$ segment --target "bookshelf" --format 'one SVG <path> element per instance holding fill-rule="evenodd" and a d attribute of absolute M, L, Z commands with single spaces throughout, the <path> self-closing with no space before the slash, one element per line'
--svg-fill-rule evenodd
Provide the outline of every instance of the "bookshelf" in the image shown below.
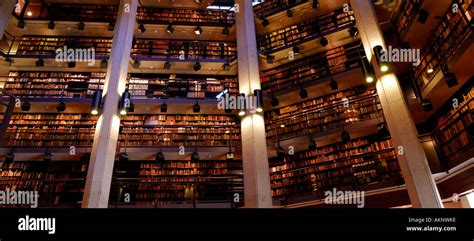
<path fill-rule="evenodd" d="M 261 19 L 275 14 L 289 9 L 302 4 L 308 2 L 308 0 L 269 0 L 261 3 L 255 6 L 254 7 L 254 12 L 256 17 Z"/>
<path fill-rule="evenodd" d="M 42 147 L 46 148 L 57 147 L 61 148 L 73 146 L 78 147 L 88 147 L 92 146 L 92 142 L 95 130 L 95 125 L 98 117 L 87 114 L 62 114 L 40 113 L 33 114 L 13 114 L 9 124 L 9 127 L 6 133 L 4 145 L 8 147 Z"/>
<path fill-rule="evenodd" d="M 230 94 L 238 94 L 238 81 L 237 76 L 202 75 L 174 74 L 130 74 L 128 81 L 128 88 L 133 97 L 137 99 L 156 98 L 214 98 L 226 88 L 228 88 Z"/>
<path fill-rule="evenodd" d="M 118 6 L 114 5 L 101 5 L 79 4 L 51 4 L 46 4 L 47 14 L 39 17 L 42 19 L 54 20 L 59 21 L 77 21 L 96 22 L 100 22 L 115 23 L 117 16 Z"/>
<path fill-rule="evenodd" d="M 315 81 L 322 78 L 349 70 L 360 66 L 359 55 L 360 52 L 362 57 L 364 55 L 359 42 L 356 42 L 336 48 L 287 63 L 274 68 L 262 71 L 261 76 L 262 87 L 264 91 L 269 91 L 274 93 L 294 87 L 311 81 Z"/>
<path fill-rule="evenodd" d="M 340 30 L 351 27 L 355 24 L 355 17 L 349 12 L 347 13 L 341 8 L 332 12 L 324 14 L 308 20 L 292 25 L 281 28 L 267 34 L 258 36 L 257 39 L 258 45 L 260 50 L 266 53 L 272 53 L 303 43 Z"/>
<path fill-rule="evenodd" d="M 379 118 L 383 115 L 381 106 L 375 87 L 362 85 L 335 93 L 300 102 L 265 113 L 267 138 L 269 139 L 273 138 L 278 134 L 280 140 L 290 139 L 299 136 L 318 133 L 356 123 Z"/>
<path fill-rule="evenodd" d="M 120 133 L 119 140 L 120 147 L 151 147 L 155 146 L 174 147 L 184 146 L 189 147 L 199 146 L 200 147 L 228 147 L 230 138 L 234 144 L 240 142 L 240 121 L 235 116 L 227 115 L 194 115 L 172 114 L 162 115 L 128 115 L 122 118 L 123 127 Z"/>
<path fill-rule="evenodd" d="M 147 56 L 149 58 L 154 58 L 171 60 L 175 61 L 180 60 L 191 60 L 196 61 L 197 59 L 204 60 L 208 59 L 213 60 L 226 60 L 231 62 L 237 58 L 237 54 L 236 50 L 237 46 L 236 42 L 216 41 L 196 41 L 178 40 L 156 39 L 135 39 L 132 46 L 131 55 L 133 57 Z"/>
<path fill-rule="evenodd" d="M 296 152 L 294 156 L 287 156 L 283 160 L 276 157 L 270 160 L 270 166 L 272 193 L 275 199 L 283 199 L 305 195 L 320 193 L 325 190 L 329 190 L 335 187 L 339 190 L 363 190 L 370 189 L 370 185 L 378 183 L 390 182 L 394 181 L 399 183 L 403 182 L 392 142 L 389 138 L 380 139 L 378 136 L 367 136 L 355 139 L 346 144 L 341 142 L 319 147 L 315 150 L 305 150 Z"/>
<path fill-rule="evenodd" d="M 195 9 L 177 8 L 165 8 L 143 7 L 139 7 L 137 14 L 137 22 L 145 24 L 162 24 L 185 25 L 214 26 L 221 26 L 221 27 L 234 25 L 235 19 L 235 13 L 231 11 Z"/>
<path fill-rule="evenodd" d="M 398 36 L 402 36 L 407 30 L 408 32 L 409 27 L 415 18 L 417 14 L 418 9 L 423 5 L 423 0 L 402 0 L 400 10 L 396 19 L 396 25 L 395 27 L 398 34 Z"/>
<path fill-rule="evenodd" d="M 84 98 L 92 96 L 95 91 L 103 89 L 106 73 L 76 72 L 49 72 L 37 71 L 33 72 L 29 71 L 11 71 L 8 76 L 4 88 L 11 94 L 21 98 Z"/>
<path fill-rule="evenodd" d="M 76 161 L 55 161 L 48 163 L 33 161 L 18 161 L 11 163 L 0 163 L 0 190 L 5 190 L 7 189 L 21 191 L 37 191 L 39 195 L 38 203 L 40 207 L 53 207 L 57 206 L 74 207 L 80 207 L 80 203 L 82 199 L 88 167 L 87 163 Z M 3 207 L 11 208 L 11 205 L 6 205 Z M 31 207 L 29 206 L 19 206 L 18 207 Z"/>
<path fill-rule="evenodd" d="M 470 89 L 463 94 L 463 101 L 459 103 L 458 107 L 453 107 L 438 119 L 436 127 L 432 135 L 442 159 L 445 160 L 447 167 L 452 167 L 456 164 L 462 162 L 471 157 L 468 153 L 472 152 L 472 148 L 474 145 L 474 132 L 473 134 L 474 126 L 474 116 L 473 118 L 474 110 L 474 89 L 471 84 Z"/>
<path fill-rule="evenodd" d="M 115 169 L 113 178 L 110 202 L 116 204 L 125 204 L 123 196 L 124 193 L 130 193 L 130 205 L 154 205 L 156 206 L 173 203 L 214 202 L 231 202 L 235 193 L 239 194 L 242 199 L 243 195 L 243 187 L 242 164 L 242 160 L 225 161 L 227 160 L 201 160 L 197 161 L 183 160 L 166 160 L 162 162 L 141 161 L 117 162 Z"/>

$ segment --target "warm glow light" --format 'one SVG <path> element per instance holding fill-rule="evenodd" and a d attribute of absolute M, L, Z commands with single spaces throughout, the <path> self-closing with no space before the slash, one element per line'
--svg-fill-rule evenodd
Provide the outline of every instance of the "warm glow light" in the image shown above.
<path fill-rule="evenodd" d="M 98 110 L 92 110 L 91 113 L 93 115 L 98 115 Z"/>
<path fill-rule="evenodd" d="M 279 126 L 282 128 L 284 128 L 286 126 L 282 124 L 282 125 Z"/>
<path fill-rule="evenodd" d="M 388 66 L 384 64 L 384 65 L 381 66 L 381 71 L 383 72 L 387 72 L 389 70 Z"/>
<path fill-rule="evenodd" d="M 430 74 L 434 72 L 435 71 L 431 68 L 427 70 L 427 73 Z"/>
<path fill-rule="evenodd" d="M 127 111 L 125 110 L 121 110 L 120 113 L 120 115 L 127 115 Z"/>
<path fill-rule="evenodd" d="M 256 111 L 260 113 L 264 111 L 263 110 L 262 108 L 257 108 Z"/>
<path fill-rule="evenodd" d="M 243 110 L 242 110 L 239 112 L 239 116 L 243 116 L 247 113 Z"/>
<path fill-rule="evenodd" d="M 32 12 L 30 11 L 28 11 L 27 14 L 27 16 L 31 17 L 32 16 Z"/>
<path fill-rule="evenodd" d="M 374 78 L 370 76 L 366 78 L 366 82 L 368 83 L 372 83 L 374 80 Z"/>

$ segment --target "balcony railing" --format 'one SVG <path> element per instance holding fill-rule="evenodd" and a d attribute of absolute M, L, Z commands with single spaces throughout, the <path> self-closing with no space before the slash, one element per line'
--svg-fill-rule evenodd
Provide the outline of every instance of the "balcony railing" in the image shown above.
<path fill-rule="evenodd" d="M 396 22 L 396 31 L 398 35 L 399 36 L 403 36 L 409 28 L 409 27 L 415 18 L 418 10 L 423 3 L 423 0 L 403 0 L 401 4 L 400 11 L 397 17 Z"/>
<path fill-rule="evenodd" d="M 261 3 L 255 6 L 254 7 L 254 12 L 256 17 L 261 19 L 272 15 L 289 9 L 304 3 L 308 2 L 308 0 L 268 0 L 266 1 Z"/>

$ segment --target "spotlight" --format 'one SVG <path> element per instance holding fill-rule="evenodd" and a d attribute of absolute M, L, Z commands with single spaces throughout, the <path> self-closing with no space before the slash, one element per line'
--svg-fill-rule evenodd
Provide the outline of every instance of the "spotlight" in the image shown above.
<path fill-rule="evenodd" d="M 100 68 L 107 68 L 108 66 L 108 61 L 106 60 L 102 60 L 100 64 Z"/>
<path fill-rule="evenodd" d="M 200 159 L 199 153 L 196 151 L 194 151 L 191 156 L 191 161 L 199 161 Z"/>
<path fill-rule="evenodd" d="M 124 153 L 120 153 L 119 156 L 119 161 L 124 162 L 129 160 L 129 157 L 127 153 L 123 152 Z"/>
<path fill-rule="evenodd" d="M 142 33 L 146 32 L 146 28 L 145 28 L 144 24 L 140 24 L 138 28 L 141 33 Z"/>
<path fill-rule="evenodd" d="M 193 106 L 193 113 L 199 113 L 201 109 L 201 108 L 198 102 L 196 100 L 196 102 Z"/>
<path fill-rule="evenodd" d="M 137 69 L 140 68 L 141 63 L 139 62 L 141 61 L 135 60 L 133 64 L 133 68 Z"/>
<path fill-rule="evenodd" d="M 11 163 L 13 162 L 15 157 L 13 152 L 10 152 L 5 155 L 4 163 Z"/>
<path fill-rule="evenodd" d="M 246 113 L 246 102 L 245 95 L 244 93 L 240 93 L 238 97 L 238 102 L 236 103 L 240 103 L 240 107 L 238 104 L 239 111 L 238 115 L 240 116 L 244 116 Z"/>
<path fill-rule="evenodd" d="M 284 158 L 286 154 L 284 149 L 282 148 L 284 147 L 279 146 L 277 149 L 277 153 L 276 153 L 279 158 Z"/>
<path fill-rule="evenodd" d="M 47 163 L 51 162 L 53 157 L 52 156 L 51 152 L 47 151 L 49 152 L 46 152 L 44 156 L 43 161 Z"/>
<path fill-rule="evenodd" d="M 65 103 L 61 101 L 56 107 L 56 108 L 58 112 L 62 112 L 66 110 L 66 105 Z"/>
<path fill-rule="evenodd" d="M 17 27 L 21 29 L 25 29 L 24 28 L 26 24 L 25 21 L 21 20 L 18 22 L 18 23 Z"/>
<path fill-rule="evenodd" d="M 322 38 L 321 36 L 320 43 L 322 47 L 326 47 L 327 46 L 329 42 L 328 41 L 326 37 L 325 39 L 324 35 Z"/>
<path fill-rule="evenodd" d="M 301 99 L 304 99 L 308 97 L 308 93 L 306 89 L 302 87 L 301 87 L 299 95 Z"/>
<path fill-rule="evenodd" d="M 228 27 L 226 27 L 224 28 L 222 33 L 224 33 L 222 34 L 227 36 L 230 35 L 230 31 Z"/>
<path fill-rule="evenodd" d="M 425 24 L 429 16 L 429 12 L 423 9 L 420 9 L 419 12 L 419 16 L 417 20 L 419 23 L 424 24 Z"/>
<path fill-rule="evenodd" d="M 166 30 L 166 32 L 170 34 L 174 32 L 174 29 L 172 25 L 170 24 L 169 24 Z"/>
<path fill-rule="evenodd" d="M 427 74 L 431 74 L 435 71 L 434 70 L 433 68 L 429 68 L 427 71 Z"/>
<path fill-rule="evenodd" d="M 289 8 L 287 11 L 287 17 L 293 17 L 293 13 Z"/>
<path fill-rule="evenodd" d="M 101 107 L 102 96 L 102 92 L 100 90 L 96 90 L 94 93 L 91 105 L 91 114 L 94 115 L 98 115 Z"/>
<path fill-rule="evenodd" d="M 378 134 L 381 138 L 389 136 L 390 134 L 385 124 L 386 123 L 380 123 L 379 125 L 378 123 L 377 130 Z"/>
<path fill-rule="evenodd" d="M 39 59 L 35 62 L 35 66 L 38 67 L 44 67 L 44 60 L 43 59 Z"/>
<path fill-rule="evenodd" d="M 131 95 L 129 91 L 127 90 L 125 90 L 122 94 L 121 100 L 119 105 L 119 109 L 120 115 L 127 115 L 129 111 L 129 109 L 132 103 L 131 102 Z"/>
<path fill-rule="evenodd" d="M 320 4 L 319 6 L 319 1 L 317 0 L 313 0 L 312 3 L 312 7 L 315 9 L 319 8 Z"/>
<path fill-rule="evenodd" d="M 359 33 L 359 32 L 358 28 L 353 26 L 353 28 L 352 26 L 349 30 L 349 33 L 351 37 L 356 37 Z"/>
<path fill-rule="evenodd" d="M 115 25 L 115 24 L 111 22 L 112 23 L 109 23 L 108 27 L 108 31 L 114 31 Z"/>
<path fill-rule="evenodd" d="M 382 56 L 385 54 L 382 46 L 378 45 L 373 48 L 375 58 L 380 67 L 380 70 L 383 72 L 387 72 L 389 69 L 388 63 L 382 60 Z"/>
<path fill-rule="evenodd" d="M 31 106 L 30 102 L 26 101 L 27 102 L 22 102 L 21 107 L 22 111 L 30 111 L 31 107 Z"/>
<path fill-rule="evenodd" d="M 135 107 L 134 103 L 131 102 L 129 108 L 128 109 L 128 113 L 133 113 L 135 109 Z"/>
<path fill-rule="evenodd" d="M 84 22 L 80 22 L 78 25 L 78 29 L 82 31 L 83 30 L 85 29 L 85 23 Z"/>
<path fill-rule="evenodd" d="M 196 72 L 200 70 L 201 70 L 201 65 L 199 61 L 197 61 L 193 67 L 193 70 Z"/>
<path fill-rule="evenodd" d="M 234 160 L 234 154 L 232 152 L 228 152 L 227 154 L 226 152 L 226 159 L 227 161 L 231 161 Z"/>
<path fill-rule="evenodd" d="M 166 61 L 164 64 L 164 69 L 168 69 L 168 71 L 171 67 L 171 65 L 169 61 Z"/>
<path fill-rule="evenodd" d="M 76 62 L 68 62 L 68 68 L 75 68 L 76 66 Z"/>
<path fill-rule="evenodd" d="M 333 78 L 330 83 L 330 88 L 333 90 L 337 90 L 339 87 L 337 81 L 336 82 Z"/>
<path fill-rule="evenodd" d="M 341 138 L 344 143 L 348 143 L 351 139 L 350 135 L 347 131 L 343 130 L 341 134 Z"/>
<path fill-rule="evenodd" d="M 362 66 L 364 70 L 366 81 L 368 83 L 372 83 L 375 79 L 375 73 L 373 68 L 368 61 L 367 57 L 362 60 Z"/>
<path fill-rule="evenodd" d="M 160 151 L 160 153 L 159 151 L 156 155 L 156 159 L 154 159 L 158 162 L 162 162 L 165 161 L 165 157 L 164 153 Z"/>
<path fill-rule="evenodd" d="M 48 24 L 48 29 L 53 30 L 54 30 L 55 26 L 55 25 L 54 21 L 50 21 Z"/>
<path fill-rule="evenodd" d="M 194 31 L 195 34 L 197 35 L 201 35 L 203 31 L 201 27 L 199 26 L 197 26 Z"/>
<path fill-rule="evenodd" d="M 273 64 L 274 62 L 275 57 L 272 55 L 267 55 L 266 58 L 267 64 Z"/>
<path fill-rule="evenodd" d="M 311 139 L 308 144 L 308 149 L 313 151 L 317 149 L 317 143 L 313 140 Z"/>
<path fill-rule="evenodd" d="M 295 45 L 292 49 L 293 53 L 295 54 L 299 54 L 300 53 L 300 49 L 296 46 Z"/>
<path fill-rule="evenodd" d="M 267 19 L 263 19 L 261 23 L 263 27 L 265 27 L 269 25 L 270 24 L 268 20 Z"/>
<path fill-rule="evenodd" d="M 271 102 L 272 107 L 275 107 L 279 105 L 279 101 L 278 98 L 274 97 L 272 97 Z"/>
<path fill-rule="evenodd" d="M 168 107 L 166 103 L 163 103 L 160 108 L 161 113 L 166 113 L 168 109 Z"/>
<path fill-rule="evenodd" d="M 229 63 L 224 63 L 223 66 L 223 70 L 226 71 L 230 71 L 231 67 Z"/>
<path fill-rule="evenodd" d="M 423 108 L 425 112 L 429 112 L 433 110 L 433 107 L 431 101 L 430 101 L 426 99 L 421 102 L 423 103 L 421 103 Z"/>
<path fill-rule="evenodd" d="M 448 87 L 451 88 L 457 85 L 458 85 L 458 81 L 454 73 L 446 73 L 445 75 L 445 79 Z"/>
<path fill-rule="evenodd" d="M 254 91 L 254 95 L 256 98 L 257 104 L 256 102 L 256 107 L 257 107 L 256 111 L 260 113 L 263 112 L 263 94 L 262 90 L 258 89 L 255 89 Z"/>

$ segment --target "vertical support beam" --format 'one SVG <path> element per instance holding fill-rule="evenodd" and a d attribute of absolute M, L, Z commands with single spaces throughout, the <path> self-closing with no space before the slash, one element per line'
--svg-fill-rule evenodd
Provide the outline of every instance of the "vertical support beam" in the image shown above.
<path fill-rule="evenodd" d="M 253 114 L 249 114 L 242 119 L 241 126 L 242 145 L 244 180 L 244 185 L 245 207 L 250 208 L 272 208 L 272 195 L 271 190 L 267 149 L 264 120 L 263 115 L 257 113 Z M 237 45 L 239 81 L 239 91 L 247 96 L 251 95 L 255 89 L 261 89 L 260 80 L 254 17 L 252 1 L 246 0 L 237 0 L 238 11 L 236 15 Z"/>
<path fill-rule="evenodd" d="M 12 97 L 14 96 L 9 96 L 9 100 L 8 105 L 3 117 L 0 127 L 0 146 L 2 146 L 4 145 L 5 135 L 8 129 L 9 125 L 15 106 L 15 98 Z M 0 99 L 2 96 L 3 95 L 0 95 Z"/>
<path fill-rule="evenodd" d="M 93 145 L 82 205 L 83 208 L 107 208 L 111 184 L 120 124 L 120 117 L 118 113 L 118 105 L 121 95 L 126 87 L 126 80 L 134 31 L 135 21 L 137 10 L 138 0 L 121 0 L 119 10 L 113 41 L 111 56 L 104 86 L 104 104 L 102 113 L 99 117 L 95 132 Z"/>
<path fill-rule="evenodd" d="M 0 0 L 0 40 L 1 40 L 8 24 L 11 16 L 16 4 L 17 0 Z"/>
<path fill-rule="evenodd" d="M 474 191 L 472 192 L 471 192 L 466 195 L 461 197 L 460 199 L 462 207 L 463 208 L 474 208 Z"/>
<path fill-rule="evenodd" d="M 372 50 L 375 46 L 379 45 L 386 49 L 382 33 L 379 27 L 373 6 L 372 1 L 362 0 L 351 0 L 351 5 L 353 9 L 357 24 L 368 60 L 373 64 L 376 71 L 377 81 L 376 87 L 391 136 L 397 152 L 403 147 L 402 154 L 397 156 L 405 181 L 410 199 L 413 207 L 418 208 L 442 208 L 443 206 L 438 190 L 434 181 L 423 149 L 420 143 L 415 125 L 410 113 L 404 100 L 403 93 L 397 79 L 396 75 L 390 70 L 385 73 L 381 72 L 377 62 L 374 57 Z"/>

